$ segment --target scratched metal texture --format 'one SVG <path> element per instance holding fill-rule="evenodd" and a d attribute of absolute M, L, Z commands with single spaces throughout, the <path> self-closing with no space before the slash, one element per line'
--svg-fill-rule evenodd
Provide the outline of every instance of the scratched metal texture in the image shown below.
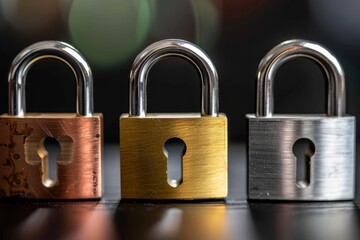
<path fill-rule="evenodd" d="M 5 197 L 51 199 L 77 199 L 100 198 L 102 193 L 102 179 L 101 168 L 102 146 L 102 114 L 96 114 L 92 117 L 78 117 L 74 114 L 28 114 L 24 117 L 16 117 L 5 115 L 0 116 L 0 196 Z M 43 146 L 44 138 L 51 137 L 55 139 L 59 142 L 61 149 L 60 153 L 57 159 L 57 181 L 47 186 L 48 182 L 46 174 L 47 157 L 47 153 Z"/>
<path fill-rule="evenodd" d="M 275 115 L 272 117 L 264 117 L 258 118 L 253 115 L 247 115 L 249 132 L 248 147 L 248 191 L 249 199 L 290 200 L 315 200 L 319 201 L 342 200 L 349 200 L 354 199 L 355 179 L 355 117 L 351 116 L 337 117 L 328 117 L 324 115 L 292 115 Z M 315 146 L 315 152 L 310 161 L 310 182 L 308 186 L 304 188 L 300 187 L 296 184 L 296 159 L 293 152 L 293 145 L 299 138 L 306 138 L 311 140 Z"/>

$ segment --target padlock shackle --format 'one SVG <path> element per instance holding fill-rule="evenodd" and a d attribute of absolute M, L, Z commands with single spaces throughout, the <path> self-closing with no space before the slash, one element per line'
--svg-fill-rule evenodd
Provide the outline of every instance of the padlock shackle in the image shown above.
<path fill-rule="evenodd" d="M 132 66 L 130 77 L 129 110 L 129 115 L 134 116 L 145 117 L 147 112 L 147 84 L 148 74 L 153 65 L 164 57 L 175 56 L 186 59 L 196 67 L 200 76 L 202 83 L 201 115 L 206 116 L 217 116 L 219 111 L 218 92 L 218 75 L 215 67 L 207 55 L 197 46 L 187 41 L 179 39 L 165 39 L 152 44 L 143 50 L 136 58 Z"/>
<path fill-rule="evenodd" d="M 13 61 L 11 66 L 8 79 L 9 101 L 9 107 L 8 111 L 9 115 L 18 116 L 24 116 L 26 113 L 26 98 L 25 93 L 26 77 L 31 66 L 38 61 L 45 58 L 54 58 L 63 62 L 69 66 L 75 75 L 77 87 L 76 104 L 76 114 L 79 116 L 93 116 L 93 79 L 91 70 L 88 64 L 78 50 L 66 43 L 58 41 L 42 41 L 29 46 L 18 54 Z"/>
<path fill-rule="evenodd" d="M 341 116 L 345 114 L 345 97 L 345 77 L 344 72 L 339 62 L 333 54 L 323 47 L 316 43 L 304 40 L 295 39 L 283 42 L 269 51 L 261 61 L 258 68 L 257 81 L 257 95 L 256 116 L 261 117 L 272 117 L 274 107 L 273 100 L 273 84 L 276 72 L 282 64 L 292 58 L 301 57 L 308 58 L 319 64 L 328 80 L 328 89 L 327 112 L 328 116 Z"/>

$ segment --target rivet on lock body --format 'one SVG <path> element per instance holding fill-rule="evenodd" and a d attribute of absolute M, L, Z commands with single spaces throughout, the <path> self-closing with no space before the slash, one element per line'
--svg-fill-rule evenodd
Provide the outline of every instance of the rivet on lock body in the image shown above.
<path fill-rule="evenodd" d="M 121 194 L 123 199 L 176 199 L 180 200 L 225 198 L 227 193 L 227 119 L 225 115 L 218 112 L 218 78 L 216 70 L 211 61 L 204 52 L 194 45 L 184 40 L 169 39 L 156 42 L 148 47 L 135 59 L 130 76 L 130 107 L 129 114 L 123 114 L 120 118 L 120 147 L 121 169 Z M 185 59 L 195 65 L 200 74 L 202 82 L 202 108 L 201 113 L 195 113 L 147 114 L 147 108 L 146 89 L 148 72 L 156 62 L 167 56 L 177 56 Z M 185 149 L 182 153 L 182 175 L 179 180 L 172 180 L 168 178 L 166 143 L 174 138 L 185 143 Z"/>
<path fill-rule="evenodd" d="M 350 200 L 354 198 L 355 164 L 355 117 L 345 114 L 345 80 L 343 71 L 337 59 L 326 49 L 315 43 L 302 40 L 291 40 L 282 43 L 271 50 L 260 63 L 257 78 L 257 99 L 256 114 L 248 114 L 248 191 L 249 199 L 280 200 L 328 201 L 333 200 Z M 328 81 L 327 114 L 273 114 L 273 82 L 277 69 L 286 61 L 296 57 L 306 57 L 320 65 Z M 301 171 L 297 167 L 301 157 L 305 158 L 305 172 L 301 176 L 297 176 Z M 299 141 L 308 146 L 304 153 L 297 153 L 296 148 Z"/>
<path fill-rule="evenodd" d="M 102 193 L 102 178 L 101 169 L 102 147 L 102 114 L 93 114 L 93 80 L 90 68 L 79 52 L 73 47 L 65 43 L 56 41 L 44 41 L 32 45 L 25 49 L 14 59 L 9 75 L 9 112 L 0 116 L 0 197 L 5 198 L 9 197 L 51 199 L 83 199 L 100 198 Z M 25 92 L 26 75 L 33 64 L 38 61 L 47 58 L 56 58 L 69 66 L 75 75 L 77 83 L 77 102 L 76 113 L 26 113 Z M 56 159 L 56 181 L 49 176 L 49 156 L 44 144 L 47 138 L 53 138 L 60 146 L 60 152 Z"/>

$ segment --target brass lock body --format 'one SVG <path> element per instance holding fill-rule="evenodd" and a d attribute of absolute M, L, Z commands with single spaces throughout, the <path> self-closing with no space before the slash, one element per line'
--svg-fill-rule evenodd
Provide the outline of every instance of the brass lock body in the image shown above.
<path fill-rule="evenodd" d="M 8 197 L 50 199 L 83 199 L 100 198 L 102 194 L 101 162 L 102 154 L 103 119 L 101 114 L 92 112 L 92 78 L 90 69 L 85 61 L 79 64 L 75 58 L 82 59 L 81 55 L 71 46 L 61 42 L 48 41 L 35 44 L 27 48 L 15 58 L 9 78 L 9 100 L 9 114 L 0 115 L 0 198 Z M 70 65 L 74 72 L 78 82 L 77 107 L 77 114 L 73 113 L 26 113 L 25 106 L 24 77 L 31 64 L 40 59 L 51 57 L 59 59 Z M 49 164 L 48 153 L 44 145 L 45 139 L 49 137 L 54 139 L 60 144 L 60 151 L 56 159 L 56 167 L 57 177 L 55 181 L 48 176 Z M 15 79 L 22 84 L 20 88 L 21 92 L 17 93 Z"/>
<path fill-rule="evenodd" d="M 138 55 L 133 65 L 130 82 L 130 114 L 123 114 L 120 118 L 120 145 L 121 179 L 121 197 L 125 199 L 176 199 L 180 200 L 203 199 L 214 199 L 226 197 L 228 192 L 227 161 L 228 136 L 227 129 L 227 119 L 225 115 L 218 112 L 218 83 L 216 71 L 210 60 L 199 48 L 188 42 L 181 40 L 175 40 L 171 39 L 158 42 L 151 45 Z M 182 57 L 189 60 L 196 66 L 202 77 L 203 88 L 202 113 L 164 114 L 146 114 L 146 91 L 138 86 L 146 86 L 146 77 L 148 72 L 153 64 L 160 59 L 169 55 Z M 182 180 L 176 184 L 170 183 L 168 179 L 168 160 L 163 146 L 171 138 L 178 138 L 184 141 L 186 150 L 182 158 Z"/>
<path fill-rule="evenodd" d="M 155 199 L 180 199 L 221 198 L 227 196 L 227 163 L 222 159 L 227 159 L 227 119 L 225 115 L 220 115 L 217 117 L 201 117 L 200 114 L 167 114 L 162 117 L 150 114 L 143 118 L 130 117 L 126 114 L 121 116 L 120 127 L 122 131 L 120 140 L 121 144 L 121 161 L 122 197 L 126 198 Z M 183 173 L 182 182 L 175 188 L 168 184 L 167 179 L 167 158 L 164 152 L 164 145 L 167 140 L 175 137 L 179 138 L 185 142 L 186 146 L 186 152 L 183 157 L 182 162 Z"/>

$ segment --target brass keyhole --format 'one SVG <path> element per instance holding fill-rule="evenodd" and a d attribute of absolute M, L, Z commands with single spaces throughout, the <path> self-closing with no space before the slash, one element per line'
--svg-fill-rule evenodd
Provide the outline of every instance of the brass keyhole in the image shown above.
<path fill-rule="evenodd" d="M 315 151 L 315 146 L 313 142 L 309 139 L 305 138 L 301 138 L 296 141 L 293 146 L 293 152 L 296 158 L 296 185 L 300 188 L 306 188 L 310 183 L 310 175 L 311 157 L 314 155 Z"/>
<path fill-rule="evenodd" d="M 42 139 L 39 144 L 38 153 L 42 160 L 41 162 L 42 170 L 42 181 L 43 185 L 47 187 L 51 187 L 55 185 L 57 181 L 57 158 L 60 152 L 61 148 L 59 143 L 56 139 L 51 137 L 49 137 Z"/>
<path fill-rule="evenodd" d="M 182 183 L 183 177 L 183 156 L 185 155 L 186 151 L 186 145 L 184 141 L 179 138 L 170 138 L 164 143 L 163 150 L 164 153 L 167 158 L 167 178 L 168 184 L 172 187 L 176 188 L 177 187 Z"/>

